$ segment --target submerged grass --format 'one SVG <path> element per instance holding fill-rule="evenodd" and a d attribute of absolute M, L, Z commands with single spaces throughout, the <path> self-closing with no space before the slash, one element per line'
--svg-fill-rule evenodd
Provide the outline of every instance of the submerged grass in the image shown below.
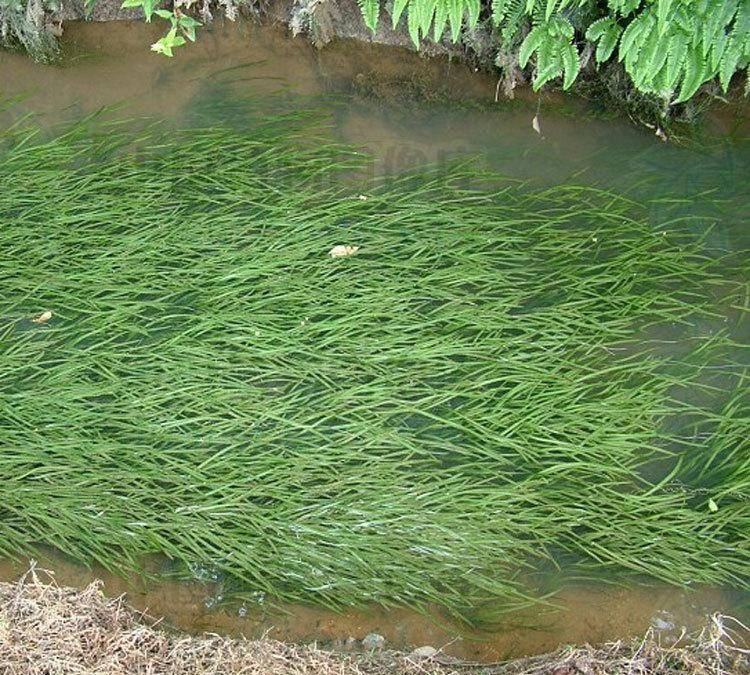
<path fill-rule="evenodd" d="M 136 568 L 145 553 L 162 552 L 187 567 L 201 563 L 273 598 L 329 604 L 437 602 L 462 615 L 500 598 L 510 607 L 536 594 L 530 579 L 536 566 L 573 560 L 575 573 L 636 574 L 682 584 L 702 582 L 750 587 L 747 358 L 748 257 L 708 253 L 690 218 L 652 224 L 642 206 L 603 190 L 574 186 L 535 190 L 509 185 L 470 166 L 362 187 L 352 179 L 360 158 L 314 135 L 314 120 L 289 114 L 266 122 L 248 120 L 248 131 L 209 127 L 182 133 L 82 126 L 45 141 L 16 128 L 4 136 L 0 173 L 0 472 L 0 554 L 10 556 L 49 544 L 78 559 L 120 569 Z M 354 256 L 331 258 L 327 252 L 336 244 L 360 247 Z"/>

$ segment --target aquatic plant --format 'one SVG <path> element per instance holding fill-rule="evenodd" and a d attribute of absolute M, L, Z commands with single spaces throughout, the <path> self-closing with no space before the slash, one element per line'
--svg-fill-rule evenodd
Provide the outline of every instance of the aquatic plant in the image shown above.
<path fill-rule="evenodd" d="M 136 569 L 143 554 L 161 552 L 183 565 L 201 562 L 270 597 L 340 606 L 353 603 L 439 603 L 464 616 L 490 599 L 516 605 L 534 596 L 533 570 L 563 561 L 577 574 L 646 575 L 675 583 L 749 584 L 747 473 L 747 397 L 730 396 L 708 376 L 715 364 L 743 379 L 737 350 L 747 349 L 741 326 L 748 312 L 747 259 L 707 249 L 704 222 L 687 216 L 653 224 L 643 206 L 601 189 L 570 185 L 531 190 L 468 165 L 362 184 L 362 155 L 330 142 L 311 116 L 247 118 L 244 129 L 204 128 L 179 132 L 84 124 L 46 140 L 18 127 L 1 137 L 0 284 L 0 554 L 13 557 L 43 544 L 109 568 Z M 680 486 L 709 489 L 716 511 Z M 713 433 L 715 441 L 690 444 L 695 428 Z"/>
<path fill-rule="evenodd" d="M 620 641 L 595 648 L 588 646 L 561 648 L 555 652 L 490 665 L 445 658 L 441 653 L 430 657 L 430 646 L 408 653 L 374 650 L 345 653 L 321 650 L 318 644 L 296 645 L 264 638 L 259 640 L 235 639 L 218 635 L 191 636 L 164 629 L 163 622 L 128 606 L 124 597 L 108 598 L 102 593 L 101 584 L 94 582 L 83 590 L 58 586 L 54 580 L 33 568 L 15 584 L 0 583 L 0 615 L 5 637 L 0 643 L 0 659 L 13 675 L 46 675 L 45 665 L 54 662 L 61 672 L 88 672 L 129 673 L 143 671 L 175 675 L 201 675 L 211 672 L 233 675 L 253 673 L 268 675 L 296 675 L 301 671 L 322 675 L 468 675 L 512 675 L 524 673 L 581 671 L 625 675 L 640 673 L 651 675 L 680 675 L 709 672 L 744 673 L 750 669 L 750 655 L 738 645 L 750 632 L 738 619 L 714 614 L 700 633 L 681 637 L 677 644 L 664 645 L 653 629 L 630 643 Z"/>

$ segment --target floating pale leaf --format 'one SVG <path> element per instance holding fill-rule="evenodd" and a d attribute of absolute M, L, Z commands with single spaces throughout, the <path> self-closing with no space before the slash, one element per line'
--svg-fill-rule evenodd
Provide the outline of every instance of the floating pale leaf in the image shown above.
<path fill-rule="evenodd" d="M 47 310 L 32 319 L 33 322 L 40 324 L 48 322 L 52 318 L 53 314 L 51 311 Z"/>
<path fill-rule="evenodd" d="M 719 508 L 717 504 L 713 499 L 709 498 L 708 503 L 708 507 L 711 512 L 717 512 Z"/>
<path fill-rule="evenodd" d="M 537 113 L 534 117 L 532 121 L 532 127 L 537 134 L 541 135 L 541 130 L 539 118 L 539 114 Z"/>
<path fill-rule="evenodd" d="M 349 256 L 355 254 L 359 250 L 360 246 L 340 245 L 336 245 L 329 251 L 328 255 L 332 257 L 342 257 Z"/>

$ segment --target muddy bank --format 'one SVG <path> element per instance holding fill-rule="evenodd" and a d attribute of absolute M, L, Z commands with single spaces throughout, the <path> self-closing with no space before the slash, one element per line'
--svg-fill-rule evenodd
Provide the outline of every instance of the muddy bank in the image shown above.
<path fill-rule="evenodd" d="M 377 30 L 373 33 L 364 24 L 359 6 L 355 0 L 328 0 L 317 10 L 317 18 L 312 25 L 304 16 L 300 18 L 300 11 L 306 3 L 295 0 L 271 0 L 263 3 L 248 3 L 243 6 L 242 14 L 269 24 L 278 24 L 289 28 L 289 32 L 305 32 L 317 43 L 323 44 L 334 38 L 355 40 L 362 43 L 386 45 L 416 51 L 406 29 L 400 24 L 395 30 L 386 16 L 379 22 Z M 140 9 L 121 9 L 122 0 L 97 0 L 91 13 L 87 13 L 83 0 L 63 0 L 60 11 L 56 14 L 56 18 L 65 22 L 89 20 L 96 22 L 142 19 L 143 15 Z M 459 45 L 455 45 L 445 38 L 438 43 L 426 38 L 419 51 L 423 56 L 441 55 L 464 56 L 465 50 Z M 215 12 L 215 23 L 221 24 L 227 21 L 223 12 Z"/>
<path fill-rule="evenodd" d="M 488 662 L 525 657 L 553 651 L 566 644 L 600 643 L 623 638 L 633 638 L 653 629 L 663 640 L 675 639 L 684 632 L 698 631 L 713 613 L 733 614 L 744 621 L 748 618 L 739 605 L 741 598 L 727 590 L 705 587 L 687 591 L 664 585 L 618 587 L 606 584 L 569 585 L 556 596 L 552 605 L 537 606 L 508 613 L 502 623 L 473 628 L 452 620 L 441 608 L 432 607 L 426 615 L 407 608 L 389 608 L 373 605 L 336 611 L 302 604 L 273 604 L 252 593 L 237 598 L 221 577 L 207 573 L 190 582 L 167 578 L 170 563 L 157 555 L 143 562 L 149 578 L 118 576 L 97 565 L 87 568 L 70 562 L 63 556 L 49 550 L 38 566 L 54 571 L 56 583 L 81 590 L 99 580 L 104 594 L 111 598 L 126 594 L 129 605 L 140 611 L 164 618 L 169 625 L 194 636 L 206 632 L 233 637 L 268 638 L 289 643 L 314 643 L 332 648 L 359 650 L 369 634 L 381 635 L 387 648 L 408 651 L 421 645 L 439 646 L 444 654 L 466 660 Z M 15 563 L 0 560 L 0 582 L 10 583 L 20 578 L 31 563 L 27 560 Z"/>
<path fill-rule="evenodd" d="M 131 610 L 124 598 L 106 599 L 96 582 L 81 591 L 57 585 L 54 579 L 33 569 L 14 584 L 0 583 L 0 661 L 3 672 L 18 675 L 40 675 L 48 672 L 129 674 L 138 673 L 160 674 L 255 673 L 266 675 L 308 674 L 313 675 L 395 675 L 479 673 L 500 675 L 514 673 L 595 674 L 667 674 L 707 672 L 746 673 L 750 667 L 747 651 L 741 648 L 749 634 L 745 626 L 730 618 L 715 614 L 701 632 L 666 644 L 649 631 L 641 641 L 611 643 L 600 647 L 567 647 L 556 652 L 532 658 L 484 665 L 450 658 L 429 644 L 408 652 L 394 652 L 380 649 L 381 645 L 373 641 L 370 649 L 352 654 L 320 650 L 314 645 L 298 646 L 265 638 L 259 640 L 231 639 L 209 634 L 191 637 L 176 633 L 148 616 Z"/>

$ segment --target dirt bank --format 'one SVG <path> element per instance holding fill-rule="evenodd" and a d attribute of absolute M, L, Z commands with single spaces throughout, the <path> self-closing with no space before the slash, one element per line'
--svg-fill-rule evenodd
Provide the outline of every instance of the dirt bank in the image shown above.
<path fill-rule="evenodd" d="M 494 664 L 474 664 L 444 657 L 441 652 L 425 646 L 410 653 L 372 650 L 352 654 L 322 651 L 314 645 L 293 645 L 267 639 L 253 641 L 209 635 L 194 637 L 178 634 L 156 621 L 129 608 L 124 597 L 106 599 L 97 582 L 82 590 L 57 586 L 49 575 L 32 570 L 15 583 L 0 583 L 0 671 L 3 675 L 94 674 L 122 675 L 138 673 L 184 675 L 241 673 L 263 675 L 415 675 L 419 674 L 452 675 L 463 673 L 502 675 L 519 674 L 590 675 L 706 673 L 742 674 L 750 672 L 749 652 L 739 647 L 748 636 L 748 630 L 733 619 L 716 615 L 699 635 L 684 638 L 671 645 L 659 644 L 652 633 L 632 643 L 616 642 L 598 647 L 569 647 L 546 655 Z"/>
<path fill-rule="evenodd" d="M 380 44 L 415 49 L 411 40 L 403 25 L 393 29 L 389 20 L 382 18 L 375 33 L 371 32 L 364 24 L 359 6 L 355 0 L 327 0 L 316 5 L 317 29 L 310 37 L 321 44 L 333 38 L 351 39 L 364 43 Z M 143 19 L 141 9 L 121 9 L 122 0 L 98 0 L 88 17 L 83 0 L 63 0 L 57 17 L 63 21 L 88 20 L 101 22 L 122 20 Z M 306 4 L 300 0 L 270 0 L 257 7 L 253 2 L 246 5 L 254 8 L 252 14 L 266 22 L 283 24 L 290 27 L 291 32 L 296 29 L 309 33 L 309 26 L 300 12 Z M 444 54 L 462 56 L 465 50 L 458 45 L 453 45 L 445 38 L 438 44 L 427 38 L 419 51 L 426 56 Z M 217 21 L 225 21 L 224 12 L 215 12 Z"/>

